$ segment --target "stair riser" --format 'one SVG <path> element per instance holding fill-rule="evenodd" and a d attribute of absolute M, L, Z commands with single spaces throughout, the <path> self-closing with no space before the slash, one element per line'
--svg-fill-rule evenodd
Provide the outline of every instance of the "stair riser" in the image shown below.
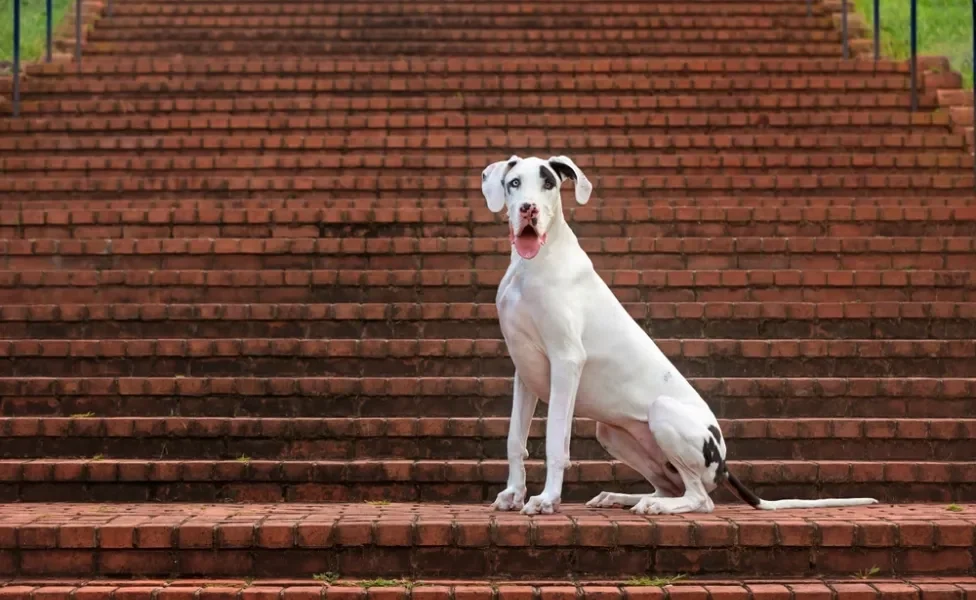
<path fill-rule="evenodd" d="M 313 237 L 339 238 L 346 237 L 474 238 L 504 240 L 507 235 L 507 226 L 499 216 L 499 222 L 462 224 L 374 223 L 346 223 L 244 224 L 194 223 L 156 224 L 136 223 L 123 225 L 111 223 L 100 225 L 0 225 L 0 239 L 73 239 L 86 240 L 121 239 L 238 238 L 261 239 L 280 237 L 304 238 Z M 724 237 L 865 237 L 882 236 L 905 237 L 976 237 L 976 220 L 942 221 L 854 221 L 796 222 L 774 221 L 698 222 L 666 220 L 625 223 L 607 219 L 601 222 L 569 220 L 570 226 L 578 237 L 587 238 Z M 390 201 L 373 201 L 380 205 L 395 203 Z M 499 252 L 500 257 L 509 258 L 509 253 Z"/>
<path fill-rule="evenodd" d="M 54 165 L 43 165 L 39 168 L 4 167 L 0 158 L 0 169 L 7 173 L 11 180 L 30 180 L 40 177 L 56 178 L 144 176 L 148 178 L 163 177 L 232 177 L 244 175 L 269 176 L 324 177 L 335 174 L 335 166 L 300 167 L 268 164 L 257 166 L 248 166 L 248 157 L 230 155 L 221 159 L 222 167 L 212 168 L 208 158 L 203 166 L 190 166 L 173 165 L 167 160 L 142 161 L 137 159 L 106 167 L 99 166 L 65 169 L 62 163 Z M 914 164 L 898 167 L 892 159 L 861 167 L 846 163 L 841 166 L 822 166 L 811 164 L 793 167 L 767 166 L 760 165 L 743 167 L 736 166 L 646 167 L 647 174 L 660 177 L 705 176 L 712 174 L 749 177 L 759 175 L 785 177 L 791 176 L 820 177 L 885 176 L 897 168 L 902 174 L 925 176 L 937 167 Z M 423 167 L 404 166 L 379 169 L 373 167 L 344 169 L 345 174 L 359 177 L 384 176 L 410 177 Z M 939 169 L 942 175 L 961 177 L 972 173 L 972 167 L 960 159 Z M 602 170 L 606 176 L 628 176 L 635 171 L 630 168 L 621 169 L 610 168 Z M 431 178 L 457 171 L 431 169 Z M 172 157 L 177 152 L 167 153 Z"/>
<path fill-rule="evenodd" d="M 74 256 L 70 255 L 22 256 L 0 255 L 0 269 L 17 271 L 44 270 L 53 268 L 107 270 L 263 270 L 286 269 L 312 270 L 335 269 L 368 270 L 455 269 L 492 270 L 507 269 L 511 259 L 508 253 L 486 254 L 460 253 L 456 254 L 338 255 L 323 252 L 311 254 L 226 254 L 214 255 L 148 254 L 130 255 Z M 607 254 L 592 252 L 588 255 L 597 269 L 616 270 L 716 270 L 720 269 L 849 270 L 863 269 L 878 270 L 924 269 L 947 270 L 976 270 L 976 253 L 846 253 L 842 254 L 818 253 L 765 254 L 757 253 L 701 253 L 677 254 L 659 253 Z"/>
<path fill-rule="evenodd" d="M 354 484 L 342 483 L 205 481 L 145 483 L 141 482 L 106 482 L 72 483 L 66 482 L 0 483 L 0 502 L 146 502 L 237 503 L 357 503 L 367 501 L 418 502 L 464 504 L 490 503 L 505 486 L 502 482 L 480 483 L 431 482 L 427 483 L 393 483 L 385 482 Z M 758 495 L 769 498 L 792 497 L 872 497 L 887 503 L 926 502 L 953 503 L 976 501 L 976 484 L 922 483 L 863 482 L 761 485 L 745 480 Z M 605 490 L 623 493 L 649 493 L 651 488 L 647 483 L 604 482 L 564 483 L 561 501 L 568 503 L 584 503 Z M 730 491 L 722 490 L 713 493 L 713 499 L 722 504 L 745 506 Z M 531 493 L 539 493 L 542 482 L 530 482 Z"/>
<path fill-rule="evenodd" d="M 371 458 L 448 459 L 504 459 L 506 455 L 505 438 L 399 438 L 390 436 L 373 438 L 284 439 L 154 437 L 94 439 L 90 437 L 28 438 L 7 438 L 0 440 L 0 458 L 67 457 L 104 456 L 108 458 L 142 459 L 231 460 L 244 456 L 259 460 L 359 460 Z M 840 439 L 805 440 L 771 439 L 737 439 L 728 436 L 728 455 L 738 460 L 846 460 L 852 457 L 868 461 L 963 461 L 972 459 L 970 440 Z M 571 457 L 575 460 L 610 460 L 610 456 L 595 439 L 574 437 L 571 443 Z M 531 459 L 544 459 L 544 439 L 537 437 L 530 440 L 528 447 Z"/>
<path fill-rule="evenodd" d="M 286 377 L 325 376 L 362 377 L 512 377 L 515 367 L 507 356 L 485 357 L 471 355 L 452 358 L 434 357 L 373 358 L 336 356 L 326 357 L 281 356 L 271 357 L 238 355 L 221 357 L 173 357 L 23 358 L 0 358 L 0 371 L 11 377 L 225 377 L 229 376 Z M 698 357 L 670 356 L 676 368 L 687 377 L 969 377 L 976 369 L 976 358 L 933 358 L 926 356 L 895 358 L 847 357 L 839 358 L 797 357 L 783 358 L 728 356 Z"/>
<path fill-rule="evenodd" d="M 404 286 L 393 288 L 323 287 L 313 290 L 301 287 L 242 286 L 238 287 L 188 287 L 182 286 L 138 287 L 134 286 L 120 287 L 107 285 L 96 287 L 53 286 L 0 288 L 0 304 L 43 304 L 54 296 L 71 303 L 108 303 L 185 302 L 230 303 L 248 302 L 293 303 L 323 303 L 450 302 L 462 297 L 470 301 L 485 303 L 493 302 L 497 291 L 495 286 L 473 289 L 467 286 L 413 288 Z M 614 293 L 621 302 L 669 302 L 739 301 L 760 302 L 875 302 L 976 301 L 976 289 L 956 287 L 881 288 L 867 287 L 862 288 L 809 286 L 784 288 L 689 288 L 615 287 Z"/>
<path fill-rule="evenodd" d="M 94 117 L 143 117 L 147 115 L 162 117 L 179 118 L 222 109 L 242 116 L 250 114 L 262 116 L 270 110 L 282 116 L 304 116 L 319 117 L 324 113 L 336 116 L 372 116 L 388 118 L 391 113 L 406 116 L 422 114 L 430 111 L 463 110 L 467 113 L 488 110 L 520 115 L 546 110 L 571 110 L 574 115 L 606 117 L 608 111 L 667 111 L 679 117 L 698 116 L 704 111 L 729 112 L 753 111 L 768 115 L 770 110 L 789 111 L 801 109 L 816 110 L 847 110 L 865 116 L 909 106 L 910 98 L 906 95 L 865 96 L 824 94 L 813 97 L 783 99 L 782 95 L 705 97 L 692 96 L 678 97 L 619 96 L 600 103 L 599 98 L 582 96 L 562 97 L 558 104 L 544 102 L 537 97 L 523 99 L 517 96 L 507 96 L 503 103 L 500 96 L 470 94 L 461 98 L 406 98 L 366 99 L 341 96 L 327 97 L 278 98 L 269 94 L 219 98 L 182 98 L 174 100 L 140 99 L 123 102 L 115 100 L 25 100 L 22 104 L 22 115 L 36 118 L 44 116 L 60 118 L 70 114 L 85 114 Z M 922 91 L 918 98 L 920 110 L 935 110 L 939 105 L 936 95 Z"/>
<path fill-rule="evenodd" d="M 217 321 L 165 320 L 73 320 L 69 322 L 20 322 L 4 321 L 0 331 L 0 339 L 14 340 L 27 338 L 72 340 L 95 339 L 167 339 L 176 335 L 199 339 L 236 338 L 363 339 L 443 339 L 452 337 L 470 339 L 502 339 L 498 321 L 448 320 L 412 321 L 408 320 L 370 321 L 342 320 L 237 320 L 228 318 Z M 976 338 L 976 322 L 970 319 L 852 319 L 803 320 L 708 318 L 704 319 L 636 319 L 653 339 L 677 338 L 690 339 L 718 338 L 727 339 L 798 339 L 835 338 L 916 340 L 937 339 L 967 340 Z"/>
<path fill-rule="evenodd" d="M 156 29 L 183 30 L 203 29 L 223 31 L 246 29 L 272 30 L 285 28 L 308 29 L 333 32 L 338 29 L 348 32 L 368 30 L 375 32 L 393 29 L 405 33 L 416 33 L 420 30 L 439 30 L 446 31 L 475 30 L 496 27 L 511 31 L 521 30 L 526 32 L 549 31 L 610 30 L 616 32 L 626 32 L 655 29 L 661 32 L 674 32 L 678 30 L 696 30 L 703 34 L 715 35 L 732 31 L 756 30 L 816 32 L 831 31 L 831 20 L 823 18 L 814 19 L 791 17 L 658 17 L 641 15 L 621 16 L 580 15 L 574 12 L 557 16 L 515 16 L 502 14 L 458 16 L 415 14 L 401 17 L 326 15 L 316 14 L 315 8 L 309 7 L 309 13 L 302 16 L 265 16 L 258 19 L 248 16 L 203 17 L 187 16 L 134 17 L 118 16 L 100 22 L 99 32 L 117 34 L 134 30 Z"/>
<path fill-rule="evenodd" d="M 455 18 L 472 16 L 558 18 L 567 17 L 567 3 L 539 2 L 532 4 L 505 5 L 487 4 L 469 1 L 444 3 L 434 2 L 413 2 L 408 5 L 398 2 L 377 3 L 372 2 L 353 5 L 318 4 L 314 2 L 261 3 L 253 2 L 238 4 L 219 3 L 209 4 L 122 4 L 114 9 L 113 14 L 119 18 L 147 17 L 159 18 L 220 16 L 224 17 L 245 16 L 249 17 L 321 15 L 338 16 L 368 16 L 372 18 L 412 17 L 441 15 Z M 710 2 L 699 4 L 684 4 L 677 2 L 651 3 L 630 1 L 609 3 L 572 3 L 571 15 L 597 18 L 668 15 L 672 18 L 691 16 L 703 17 L 802 18 L 807 17 L 807 8 L 798 5 L 764 2 L 751 5 L 738 2 Z M 827 12 L 820 4 L 813 4 L 811 11 L 816 18 L 823 18 Z"/>
<path fill-rule="evenodd" d="M 551 573 L 589 577 L 632 577 L 634 573 L 664 574 L 683 573 L 737 576 L 791 576 L 795 574 L 851 576 L 852 572 L 880 569 L 898 574 L 969 574 L 974 560 L 969 551 L 957 549 L 864 549 L 830 548 L 815 550 L 807 548 L 728 548 L 710 549 L 671 547 L 578 548 L 552 547 L 529 548 L 509 547 L 416 547 L 366 546 L 299 550 L 287 549 L 227 550 L 19 550 L 0 554 L 3 575 L 114 576 L 207 577 L 226 576 L 293 577 L 306 578 L 312 573 L 340 572 L 346 577 L 370 578 L 379 577 L 500 577 L 510 579 L 548 579 Z"/>
<path fill-rule="evenodd" d="M 321 397 L 283 395 L 271 396 L 131 396 L 75 395 L 62 397 L 40 394 L 28 396 L 9 394 L 0 399 L 0 414 L 7 416 L 52 415 L 68 416 L 91 413 L 101 416 L 272 417 L 278 418 L 299 417 L 509 417 L 513 398 L 509 394 L 489 397 L 464 395 L 444 396 L 382 396 L 368 397 L 333 395 Z M 706 392 L 702 395 L 719 418 L 753 418 L 757 415 L 775 416 L 779 418 L 848 416 L 857 417 L 971 418 L 976 412 L 976 397 L 875 397 L 824 396 L 811 391 L 808 396 L 783 395 L 732 397 Z M 541 402 L 535 416 L 542 418 L 547 415 Z"/>
<path fill-rule="evenodd" d="M 563 41 L 493 42 L 489 40 L 479 41 L 308 41 L 253 40 L 216 42 L 185 41 L 165 42 L 146 41 L 144 36 L 140 41 L 92 42 L 86 46 L 86 55 L 100 56 L 133 56 L 182 54 L 188 56 L 229 56 L 233 55 L 278 56 L 292 56 L 296 55 L 326 57 L 364 55 L 382 55 L 400 57 L 457 57 L 510 56 L 519 52 L 539 57 L 673 57 L 677 56 L 700 57 L 726 57 L 813 58 L 817 57 L 833 59 L 837 56 L 837 42 L 770 42 L 766 43 L 673 41 L 665 39 L 656 42 L 592 41 L 571 42 Z"/>
<path fill-rule="evenodd" d="M 11 178 L 0 181 L 0 205 L 19 205 L 31 194 L 46 200 L 72 201 L 76 204 L 86 200 L 173 200 L 190 196 L 200 200 L 277 200 L 281 198 L 314 200 L 327 202 L 356 200 L 364 204 L 377 199 L 387 201 L 386 207 L 392 207 L 392 199 L 404 196 L 418 197 L 434 204 L 441 200 L 454 199 L 464 192 L 458 189 L 430 190 L 403 187 L 399 190 L 388 190 L 344 188 L 331 181 L 322 184 L 306 183 L 298 180 L 322 178 L 309 177 L 284 178 L 210 177 L 200 175 L 191 177 L 156 178 L 106 177 L 101 178 L 63 177 L 32 179 Z M 647 186 L 646 193 L 671 196 L 677 198 L 747 196 L 781 197 L 785 194 L 829 197 L 848 194 L 867 187 L 866 193 L 877 193 L 897 177 L 890 174 L 877 176 L 845 175 L 778 175 L 755 188 L 755 183 L 733 183 L 716 180 L 722 187 L 687 182 L 685 177 L 659 177 L 659 183 Z M 887 192 L 890 198 L 926 197 L 935 199 L 972 197 L 973 192 L 972 175 L 940 175 L 937 181 L 930 175 L 909 175 L 897 175 L 905 187 L 890 187 Z M 729 177 L 758 179 L 751 175 L 725 175 Z M 622 194 L 632 195 L 635 190 L 620 190 Z M 867 181 L 877 181 L 876 186 Z"/>
<path fill-rule="evenodd" d="M 335 75 L 325 77 L 268 75 L 260 76 L 214 74 L 210 76 L 187 75 L 175 80 L 172 76 L 147 75 L 114 79 L 86 76 L 63 79 L 40 78 L 28 80 L 24 87 L 25 95 L 64 98 L 76 95 L 132 96 L 158 94 L 162 98 L 183 94 L 199 98 L 214 94 L 229 94 L 235 92 L 279 93 L 281 98 L 296 94 L 341 94 L 348 98 L 376 96 L 424 96 L 428 98 L 446 98 L 460 94 L 485 94 L 489 97 L 503 98 L 505 88 L 512 88 L 507 95 L 548 98 L 561 94 L 576 94 L 614 101 L 617 97 L 644 94 L 682 96 L 693 94 L 706 97 L 726 93 L 759 94 L 782 93 L 790 100 L 801 102 L 810 93 L 836 94 L 844 92 L 866 96 L 890 93 L 904 94 L 910 91 L 910 80 L 901 74 L 883 75 L 819 75 L 815 76 L 783 74 L 737 75 L 673 75 L 665 78 L 658 74 L 576 75 L 570 84 L 565 80 L 571 75 L 512 75 L 508 77 L 459 75 L 440 76 L 364 75 L 359 76 Z"/>

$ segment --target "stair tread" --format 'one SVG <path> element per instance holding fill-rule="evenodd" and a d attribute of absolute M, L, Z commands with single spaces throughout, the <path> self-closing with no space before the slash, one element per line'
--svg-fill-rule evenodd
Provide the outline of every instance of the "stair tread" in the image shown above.
<path fill-rule="evenodd" d="M 243 598 L 271 598 L 298 599 L 340 597 L 358 600 L 379 592 L 390 599 L 423 598 L 447 599 L 472 596 L 503 600 L 519 597 L 572 597 L 589 599 L 618 600 L 637 597 L 676 598 L 688 593 L 707 600 L 721 600 L 731 595 L 766 600 L 787 594 L 799 600 L 824 597 L 851 600 L 869 595 L 882 599 L 902 597 L 914 598 L 948 594 L 955 598 L 976 592 L 976 578 L 964 576 L 893 578 L 878 574 L 868 579 L 855 577 L 803 578 L 754 578 L 732 579 L 704 576 L 677 579 L 645 577 L 610 579 L 553 579 L 529 581 L 505 579 L 463 580 L 454 578 L 436 579 L 405 579 L 339 578 L 329 583 L 322 582 L 329 574 L 323 573 L 320 578 L 267 578 L 149 579 L 135 580 L 100 578 L 19 578 L 0 582 L 0 598 L 13 597 L 22 593 L 24 598 L 42 598 L 56 594 L 76 597 L 121 598 L 123 593 L 135 600 L 175 597 L 186 598 L 205 597 L 220 600 Z"/>
<path fill-rule="evenodd" d="M 560 514 L 532 517 L 489 512 L 484 506 L 404 503 L 314 504 L 290 504 L 285 512 L 275 505 L 249 504 L 188 504 L 174 505 L 132 504 L 98 505 L 65 503 L 49 504 L 0 505 L 0 521 L 15 535 L 4 535 L 5 548 L 66 547 L 56 533 L 80 521 L 96 531 L 113 526 L 127 527 L 129 535 L 155 527 L 178 531 L 176 543 L 154 535 L 155 542 L 164 541 L 163 548 L 199 548 L 201 528 L 207 530 L 207 548 L 214 548 L 212 532 L 232 525 L 250 530 L 243 538 L 236 536 L 234 547 L 274 548 L 319 547 L 327 541 L 320 536 L 317 544 L 299 533 L 307 528 L 322 534 L 336 533 L 335 545 L 384 545 L 388 535 L 401 538 L 411 530 L 431 530 L 451 524 L 468 531 L 488 533 L 489 527 L 497 528 L 492 545 L 503 539 L 506 545 L 532 546 L 530 531 L 556 526 L 569 528 L 569 534 L 589 526 L 606 534 L 616 528 L 613 545 L 644 544 L 640 539 L 656 530 L 676 534 L 669 545 L 688 547 L 722 547 L 736 544 L 770 546 L 799 544 L 806 547 L 860 546 L 855 531 L 873 532 L 906 530 L 920 524 L 923 528 L 901 537 L 884 534 L 877 547 L 953 547 L 972 545 L 976 505 L 961 505 L 959 512 L 948 511 L 943 504 L 905 504 L 774 511 L 758 511 L 747 506 L 720 506 L 710 515 L 691 514 L 636 517 L 626 510 L 593 509 L 573 504 L 563 505 Z M 772 528 L 791 531 L 790 542 L 734 540 L 735 528 Z M 577 546 L 604 546 L 606 538 L 584 534 Z M 831 528 L 831 540 L 817 540 L 813 534 L 817 527 Z M 96 547 L 109 547 L 106 536 L 95 540 Z M 275 530 L 288 536 L 264 537 Z M 935 529 L 946 535 L 931 539 Z M 218 534 L 218 548 L 227 543 Z"/>

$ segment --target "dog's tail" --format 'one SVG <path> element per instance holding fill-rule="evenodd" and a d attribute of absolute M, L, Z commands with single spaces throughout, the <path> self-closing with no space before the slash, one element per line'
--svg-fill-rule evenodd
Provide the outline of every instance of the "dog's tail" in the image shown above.
<path fill-rule="evenodd" d="M 726 482 L 738 497 L 753 507 L 759 510 L 772 510 L 796 508 L 821 508 L 869 505 L 878 503 L 878 500 L 871 498 L 850 498 L 810 500 L 800 499 L 787 499 L 768 501 L 762 499 L 740 481 L 730 470 L 725 470 Z"/>

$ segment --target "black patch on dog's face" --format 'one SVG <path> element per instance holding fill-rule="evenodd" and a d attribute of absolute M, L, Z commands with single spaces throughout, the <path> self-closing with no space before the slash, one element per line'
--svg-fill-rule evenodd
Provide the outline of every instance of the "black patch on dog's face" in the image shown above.
<path fill-rule="evenodd" d="M 714 478 L 714 483 L 720 483 L 726 477 L 727 471 L 727 467 L 718 446 L 722 439 L 721 431 L 713 425 L 709 425 L 708 430 L 713 436 L 705 439 L 702 451 L 706 468 L 714 463 L 718 463 Z"/>
<path fill-rule="evenodd" d="M 544 165 L 540 165 L 539 169 L 540 175 L 543 181 L 543 190 L 558 188 L 560 182 L 555 172 L 548 168 Z M 549 189 L 545 187 L 547 183 L 552 185 Z"/>
<path fill-rule="evenodd" d="M 549 162 L 548 164 L 552 167 L 555 172 L 566 178 L 572 179 L 575 182 L 577 179 L 575 171 L 570 167 L 562 163 L 558 162 Z"/>

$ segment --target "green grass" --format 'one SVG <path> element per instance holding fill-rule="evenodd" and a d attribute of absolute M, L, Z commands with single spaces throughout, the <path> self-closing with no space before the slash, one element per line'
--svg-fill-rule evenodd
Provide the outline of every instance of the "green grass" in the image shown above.
<path fill-rule="evenodd" d="M 628 580 L 624 585 L 640 587 L 663 587 L 674 583 L 687 577 L 685 574 L 678 574 L 678 575 L 667 577 L 658 576 L 650 577 L 636 577 Z"/>
<path fill-rule="evenodd" d="M 20 0 L 21 12 L 21 62 L 33 62 L 43 59 L 46 51 L 46 0 Z M 4 63 L 12 61 L 13 51 L 13 0 L 0 0 L 0 62 Z M 54 13 L 53 18 L 53 25 L 55 30 L 67 12 L 75 4 L 70 0 L 53 0 Z"/>
<path fill-rule="evenodd" d="M 919 55 L 944 56 L 948 58 L 953 69 L 961 73 L 966 88 L 973 87 L 972 24 L 972 6 L 968 0 L 918 0 L 918 17 L 917 50 Z M 900 60 L 910 58 L 910 30 L 909 26 L 910 4 L 908 0 L 882 0 L 880 4 L 881 22 L 881 54 L 885 57 Z M 856 9 L 866 22 L 868 39 L 873 39 L 873 0 L 855 0 Z"/>
<path fill-rule="evenodd" d="M 326 572 L 322 573 L 318 573 L 313 575 L 313 580 L 326 583 L 330 585 L 334 584 L 340 577 L 339 574 L 332 572 Z"/>

